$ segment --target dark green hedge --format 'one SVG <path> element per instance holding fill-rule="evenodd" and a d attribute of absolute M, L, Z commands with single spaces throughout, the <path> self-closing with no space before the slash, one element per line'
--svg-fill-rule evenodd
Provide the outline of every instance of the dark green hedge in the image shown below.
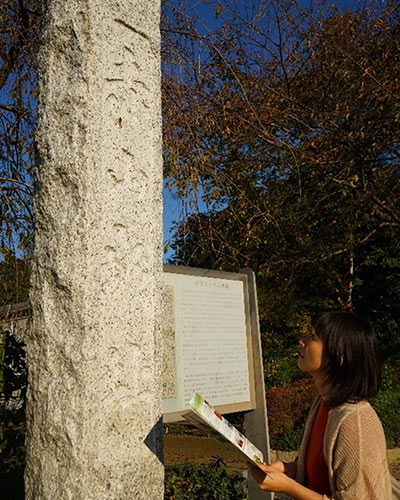
<path fill-rule="evenodd" d="M 166 467 L 165 472 L 165 489 L 164 500 L 170 500 L 243 500 L 247 499 L 246 481 L 244 477 L 239 474 L 229 475 L 225 466 L 222 460 L 219 459 L 212 463 L 200 465 L 195 465 L 189 462 Z"/>

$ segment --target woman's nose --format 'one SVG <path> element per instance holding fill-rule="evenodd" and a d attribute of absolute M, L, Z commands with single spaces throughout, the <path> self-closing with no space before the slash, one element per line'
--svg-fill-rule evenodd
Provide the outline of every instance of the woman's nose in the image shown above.
<path fill-rule="evenodd" d="M 305 343 L 304 338 L 303 336 L 299 341 L 299 343 L 301 347 L 305 347 Z"/>

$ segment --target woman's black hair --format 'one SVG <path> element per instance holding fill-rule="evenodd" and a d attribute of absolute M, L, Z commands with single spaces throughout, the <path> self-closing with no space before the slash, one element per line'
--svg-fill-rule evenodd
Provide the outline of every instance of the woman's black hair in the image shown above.
<path fill-rule="evenodd" d="M 363 320 L 350 312 L 340 311 L 332 311 L 319 314 L 313 321 L 312 325 L 316 336 L 323 341 L 323 354 L 326 361 L 324 368 L 324 374 L 329 387 L 328 398 L 331 407 L 338 406 L 346 402 L 356 402 L 364 399 L 368 400 L 377 394 L 381 381 L 381 370 L 377 340 L 373 329 Z"/>

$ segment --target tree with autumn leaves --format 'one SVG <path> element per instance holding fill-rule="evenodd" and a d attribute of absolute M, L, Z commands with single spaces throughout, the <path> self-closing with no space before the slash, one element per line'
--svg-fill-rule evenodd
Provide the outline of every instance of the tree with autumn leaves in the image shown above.
<path fill-rule="evenodd" d="M 388 354 L 400 351 L 398 303 L 400 296 L 400 196 L 399 181 L 400 83 L 400 48 L 399 5 L 388 4 L 378 9 L 372 6 L 352 12 L 340 12 L 331 6 L 316 15 L 292 2 L 263 2 L 245 20 L 240 9 L 233 9 L 208 39 L 198 37 L 207 49 L 192 79 L 173 82 L 181 99 L 175 100 L 170 89 L 166 90 L 165 123 L 166 172 L 179 192 L 189 197 L 191 188 L 197 191 L 207 209 L 193 214 L 178 227 L 172 244 L 175 252 L 173 261 L 180 264 L 236 271 L 245 266 L 253 268 L 257 276 L 261 321 L 265 344 L 286 352 L 297 348 L 293 335 L 305 328 L 312 314 L 322 309 L 343 308 L 359 312 L 374 322 Z M 222 11 L 216 6 L 216 16 Z"/>

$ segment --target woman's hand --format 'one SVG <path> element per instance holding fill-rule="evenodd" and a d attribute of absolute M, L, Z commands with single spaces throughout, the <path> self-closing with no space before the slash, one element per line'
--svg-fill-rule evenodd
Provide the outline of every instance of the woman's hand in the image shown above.
<path fill-rule="evenodd" d="M 282 492 L 286 492 L 288 488 L 288 484 L 290 480 L 284 472 L 284 464 L 279 461 L 269 466 L 264 463 L 258 466 L 250 462 L 246 462 L 251 473 L 261 490 L 265 491 Z"/>
<path fill-rule="evenodd" d="M 251 462 L 246 462 L 251 473 L 261 490 L 265 491 L 285 493 L 292 498 L 298 500 L 323 500 L 323 495 L 320 494 L 307 488 L 288 476 L 285 472 L 288 464 L 279 461 L 269 466 L 264 463 L 259 466 L 256 465 Z"/>
<path fill-rule="evenodd" d="M 273 463 L 269 466 L 275 469 L 280 472 L 286 473 L 285 466 L 284 462 L 283 462 L 279 460 Z"/>
<path fill-rule="evenodd" d="M 283 462 L 279 460 L 271 464 L 271 467 L 274 468 L 279 471 L 284 473 L 289 477 L 293 479 L 296 477 L 297 466 L 297 462 L 296 460 L 292 462 Z"/>

